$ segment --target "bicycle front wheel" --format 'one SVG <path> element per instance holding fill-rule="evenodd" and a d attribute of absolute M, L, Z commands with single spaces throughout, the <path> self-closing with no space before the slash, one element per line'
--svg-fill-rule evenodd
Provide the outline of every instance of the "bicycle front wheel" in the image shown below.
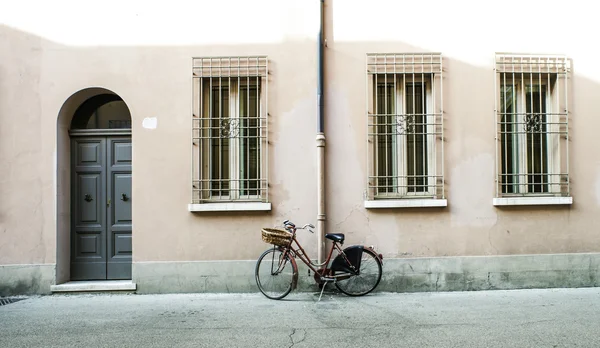
<path fill-rule="evenodd" d="M 354 275 L 346 279 L 335 282 L 335 285 L 340 291 L 349 296 L 362 296 L 367 294 L 374 290 L 380 282 L 382 274 L 382 267 L 381 262 L 371 250 L 363 249 L 362 258 L 358 275 Z M 337 274 L 345 272 L 334 272 Z"/>
<path fill-rule="evenodd" d="M 255 276 L 258 287 L 263 294 L 268 298 L 278 300 L 288 295 L 292 288 L 293 277 L 295 272 L 294 265 L 291 261 L 289 254 L 284 255 L 283 251 L 278 248 L 272 248 L 265 251 L 258 259 L 255 270 Z"/>

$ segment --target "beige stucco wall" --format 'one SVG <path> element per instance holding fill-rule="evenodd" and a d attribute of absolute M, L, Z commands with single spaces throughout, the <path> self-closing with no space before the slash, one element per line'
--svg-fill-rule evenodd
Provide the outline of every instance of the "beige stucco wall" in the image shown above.
<path fill-rule="evenodd" d="M 90 87 L 105 87 L 122 97 L 131 110 L 133 129 L 133 262 L 255 259 L 266 246 L 260 239 L 260 227 L 274 225 L 287 218 L 299 223 L 316 223 L 316 38 L 318 27 L 318 1 L 294 2 L 262 0 L 225 2 L 172 3 L 168 18 L 162 5 L 134 1 L 117 10 L 96 9 L 76 18 L 76 10 L 65 11 L 60 3 L 42 5 L 43 17 L 32 16 L 28 2 L 13 4 L 0 17 L 0 264 L 56 263 L 69 247 L 64 226 L 68 226 L 68 208 L 63 180 L 65 146 L 58 134 L 59 111 L 72 94 Z M 536 10 L 521 21 L 510 8 L 511 2 L 489 9 L 467 1 L 399 4 L 395 1 L 327 1 L 326 81 L 325 85 L 327 232 L 346 232 L 348 242 L 373 244 L 387 257 L 599 252 L 600 240 L 595 234 L 600 203 L 600 153 L 595 150 L 597 121 L 595 103 L 600 92 L 600 70 L 594 60 L 598 48 L 582 40 L 593 31 L 593 18 L 582 2 L 574 1 L 565 6 L 516 3 L 522 11 Z M 365 54 L 377 52 L 441 52 L 444 58 L 445 159 L 448 208 L 366 210 L 362 207 L 366 180 Z M 191 213 L 186 210 L 190 199 L 191 162 L 190 125 L 191 56 L 237 56 L 267 54 L 270 66 L 269 103 L 270 122 L 269 175 L 271 212 L 239 213 Z M 564 53 L 573 59 L 570 157 L 573 206 L 498 208 L 491 205 L 494 194 L 494 128 L 493 61 L 495 52 Z M 315 256 L 316 235 L 301 234 L 301 240 Z M 143 128 L 142 121 L 149 117 L 157 118 L 157 129 Z M 244 8 L 232 14 L 233 3 Z M 228 13 L 225 26 L 219 13 Z M 554 27 L 552 31 L 540 32 L 540 27 Z"/>

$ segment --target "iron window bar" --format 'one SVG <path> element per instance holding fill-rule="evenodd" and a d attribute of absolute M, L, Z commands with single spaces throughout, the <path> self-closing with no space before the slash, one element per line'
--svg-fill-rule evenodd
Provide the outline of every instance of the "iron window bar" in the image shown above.
<path fill-rule="evenodd" d="M 497 53 L 495 57 L 495 95 L 496 159 L 496 197 L 535 196 L 570 196 L 569 163 L 569 74 L 571 70 L 570 60 L 565 55 Z"/>
<path fill-rule="evenodd" d="M 192 203 L 245 201 L 268 202 L 268 60 L 266 56 L 241 56 L 237 57 L 192 57 Z"/>
<path fill-rule="evenodd" d="M 367 159 L 369 174 L 367 180 L 367 199 L 406 198 L 445 198 L 444 180 L 443 87 L 443 61 L 440 53 L 369 53 L 366 57 L 367 111 L 366 109 L 368 146 Z"/>

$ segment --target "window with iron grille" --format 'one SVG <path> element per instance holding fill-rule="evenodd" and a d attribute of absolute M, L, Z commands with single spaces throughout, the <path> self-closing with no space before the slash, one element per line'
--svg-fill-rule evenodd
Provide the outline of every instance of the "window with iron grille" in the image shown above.
<path fill-rule="evenodd" d="M 568 74 L 570 70 L 569 60 L 563 56 L 538 55 L 496 54 L 496 75 L 497 173 L 497 197 L 526 196 L 569 196 L 568 155 Z"/>
<path fill-rule="evenodd" d="M 193 149 L 192 153 L 193 171 L 193 192 L 192 203 L 249 201 L 268 202 L 267 181 L 267 88 L 268 62 L 266 57 L 214 57 L 193 59 L 193 126 Z"/>
<path fill-rule="evenodd" d="M 443 140 L 442 93 L 442 59 L 440 54 L 367 54 L 367 75 L 368 163 L 369 173 L 368 184 L 368 199 L 391 198 L 444 198 L 443 175 Z"/>

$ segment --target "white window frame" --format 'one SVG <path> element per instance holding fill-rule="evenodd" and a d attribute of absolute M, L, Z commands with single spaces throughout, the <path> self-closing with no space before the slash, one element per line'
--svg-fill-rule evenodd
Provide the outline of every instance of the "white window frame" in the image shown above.
<path fill-rule="evenodd" d="M 493 206 L 546 205 L 572 205 L 571 187 L 569 169 L 570 117 L 569 101 L 570 99 L 571 61 L 566 55 L 495 52 L 495 104 L 496 142 L 496 187 Z M 543 168 L 545 176 L 543 182 L 546 186 L 544 192 L 530 191 L 527 157 L 526 110 L 526 85 L 546 86 L 546 113 L 545 144 L 547 168 Z M 513 118 L 509 122 L 519 123 L 511 131 L 524 133 L 516 135 L 512 139 L 512 152 L 505 153 L 506 146 L 502 139 L 506 139 L 502 117 L 505 110 L 501 103 L 503 90 L 502 85 L 514 86 L 514 95 L 517 105 L 511 111 Z M 505 166 L 507 158 L 512 155 L 512 168 Z M 512 190 L 504 190 L 503 187 L 511 187 L 513 184 Z"/>
<path fill-rule="evenodd" d="M 427 179 L 427 185 L 423 191 L 419 191 L 409 192 L 408 179 L 408 134 L 403 136 L 404 141 L 397 141 L 398 136 L 393 137 L 394 141 L 398 143 L 394 146 L 393 159 L 395 171 L 394 175 L 399 178 L 397 193 L 403 196 L 414 196 L 425 197 L 435 195 L 435 177 L 430 173 L 436 173 L 435 162 L 435 143 L 434 127 L 427 112 L 425 112 L 424 119 L 426 131 L 426 136 L 427 152 L 425 160 L 427 164 L 427 171 L 425 176 Z M 408 115 L 407 110 L 406 96 L 407 84 L 425 84 L 425 104 L 426 110 L 433 110 L 432 77 L 425 77 L 411 78 L 409 82 L 399 74 L 394 82 L 396 86 L 396 100 L 395 104 L 398 110 L 403 111 L 399 114 Z M 402 120 L 402 116 L 396 116 L 396 123 L 399 124 Z M 405 130 L 407 124 L 403 125 Z"/>
<path fill-rule="evenodd" d="M 192 57 L 191 122 L 191 200 L 187 207 L 190 212 L 217 211 L 268 211 L 272 209 L 269 200 L 269 158 L 268 101 L 269 69 L 267 56 L 217 56 L 213 57 Z M 225 106 L 223 96 L 218 97 L 212 94 L 227 91 L 229 98 Z M 228 151 L 219 146 L 218 139 L 226 139 Z M 212 110 L 212 103 L 219 101 L 219 110 Z M 219 179 L 228 183 L 226 187 L 217 184 Z M 244 111 L 251 107 L 248 112 L 251 117 L 242 117 Z M 220 158 L 212 162 L 213 153 Z M 222 110 L 226 110 L 230 113 L 225 118 Z M 219 172 L 227 167 L 227 174 Z M 246 87 L 252 88 L 244 95 Z"/>
<path fill-rule="evenodd" d="M 446 207 L 444 172 L 443 61 L 440 53 L 366 53 L 366 76 L 367 160 L 368 174 L 367 178 L 364 204 L 366 208 Z M 406 131 L 407 113 L 407 90 L 413 84 L 417 84 L 415 90 L 423 88 L 421 95 L 415 100 L 413 113 L 422 105 L 424 110 L 423 127 L 418 133 L 423 133 L 421 140 L 418 135 L 413 137 L 417 140 L 413 148 L 416 152 L 422 138 L 425 146 L 412 159 L 416 163 L 409 163 L 408 158 L 413 156 L 408 152 L 411 133 Z M 383 87 L 385 95 L 394 98 L 393 111 L 377 110 L 382 100 L 379 90 Z M 411 167 L 415 167 L 415 174 L 423 170 L 417 164 L 417 156 L 421 158 L 424 171 L 413 180 L 407 176 Z M 388 99 L 382 105 L 392 105 Z M 422 185 L 419 178 L 424 178 Z"/>
<path fill-rule="evenodd" d="M 558 107 L 556 98 L 554 98 L 556 85 L 553 86 L 552 82 L 548 83 L 548 79 L 536 80 L 536 77 L 527 77 L 505 78 L 500 80 L 500 86 L 508 87 L 512 86 L 515 90 L 516 108 L 515 116 L 516 130 L 512 137 L 517 146 L 513 146 L 513 165 L 516 170 L 515 178 L 512 185 L 516 186 L 516 192 L 512 193 L 502 193 L 503 196 L 519 195 L 553 196 L 557 193 L 560 193 L 559 179 L 556 175 L 560 173 L 560 146 L 559 148 L 557 116 L 552 113 Z M 549 188 L 544 192 L 529 192 L 529 187 L 528 176 L 531 175 L 528 171 L 526 120 L 527 113 L 526 96 L 526 90 L 525 86 L 544 86 L 546 94 L 545 107 L 546 105 L 546 131 L 544 136 L 546 141 L 546 157 L 548 169 L 544 179 L 544 184 Z M 498 91 L 503 91 L 500 87 Z"/>
<path fill-rule="evenodd" d="M 241 153 L 243 145 L 240 136 L 228 137 L 229 145 L 229 187 L 227 195 L 214 195 L 212 191 L 223 191 L 223 189 L 209 189 L 210 196 L 209 200 L 221 201 L 226 200 L 230 201 L 241 200 L 260 199 L 262 195 L 241 195 L 243 189 L 241 183 L 243 177 L 240 163 L 242 160 Z M 243 76 L 238 83 L 237 79 L 222 79 L 219 83 L 222 85 L 215 88 L 220 91 L 224 88 L 227 88 L 229 93 L 229 112 L 230 128 L 229 133 L 233 132 L 237 124 L 238 132 L 241 132 L 240 107 L 240 88 L 255 87 L 258 91 L 257 106 L 257 119 L 259 116 L 262 102 L 261 78 L 250 77 L 249 81 Z M 212 80 L 204 90 L 204 96 L 209 102 L 204 104 L 206 108 L 205 112 L 208 114 L 212 108 L 213 92 L 215 85 Z M 211 138 L 209 141 L 209 148 L 204 156 L 211 156 L 211 150 L 212 142 L 218 140 L 218 138 Z M 212 173 L 212 160 L 209 160 L 206 164 L 209 175 Z M 258 140 L 258 153 L 262 154 L 263 146 L 262 142 Z M 246 189 L 247 191 L 256 190 L 260 192 L 260 186 L 256 189 Z M 257 165 L 261 168 L 262 155 Z"/>
<path fill-rule="evenodd" d="M 397 133 L 392 136 L 392 164 L 393 174 L 392 184 L 394 187 L 394 192 L 388 192 L 378 193 L 377 196 L 390 197 L 418 197 L 422 198 L 433 197 L 435 194 L 435 183 L 436 177 L 430 173 L 436 173 L 435 148 L 435 129 L 430 116 L 427 111 L 432 110 L 434 106 L 433 99 L 432 76 L 429 74 L 423 77 L 415 77 L 414 75 L 407 79 L 405 75 L 398 74 L 390 77 L 378 76 L 372 84 L 376 88 L 383 86 L 393 86 L 394 105 L 396 109 L 389 113 L 399 115 L 395 117 L 395 124 L 400 125 L 402 122 L 402 129 L 407 129 L 407 125 L 405 116 L 409 115 L 407 109 L 406 96 L 408 85 L 424 84 L 425 112 L 424 119 L 426 134 L 425 139 L 427 146 L 427 152 L 424 159 L 427 165 L 427 171 L 424 177 L 427 178 L 427 185 L 423 191 L 416 191 L 416 186 L 415 184 L 413 192 L 409 192 L 408 180 L 408 139 L 409 133 L 405 133 L 401 134 Z M 393 132 L 398 132 L 399 126 L 396 126 Z"/>

